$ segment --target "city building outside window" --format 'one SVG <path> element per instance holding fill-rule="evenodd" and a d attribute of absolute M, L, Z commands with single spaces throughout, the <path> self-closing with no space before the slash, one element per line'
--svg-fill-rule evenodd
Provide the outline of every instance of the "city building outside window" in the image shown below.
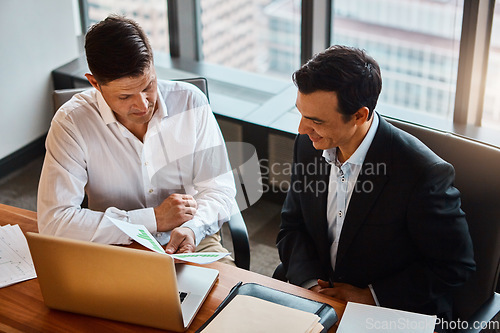
<path fill-rule="evenodd" d="M 354 46 L 364 49 L 380 63 L 384 82 L 377 110 L 386 115 L 419 122 L 422 115 L 431 120 L 451 122 L 453 118 L 463 12 L 464 0 L 332 0 L 330 43 Z M 290 82 L 291 74 L 301 66 L 301 0 L 196 0 L 200 10 L 199 23 L 200 61 L 274 77 Z M 169 42 L 167 18 L 167 0 L 87 0 L 87 13 L 90 25 L 113 13 L 123 14 L 136 20 L 143 26 L 150 38 L 155 51 L 169 53 Z M 495 6 L 488 70 L 482 115 L 482 126 L 500 128 L 500 20 L 500 6 L 497 2 Z"/>
<path fill-rule="evenodd" d="M 87 12 L 89 24 L 93 24 L 102 20 L 111 14 L 120 14 L 132 19 L 139 23 L 146 33 L 154 50 L 169 53 L 169 45 L 167 0 L 87 0 L 87 4 L 88 12 Z"/>
<path fill-rule="evenodd" d="M 301 0 L 200 0 L 201 19 L 202 60 L 206 62 L 257 73 L 261 73 L 290 81 L 292 72 L 300 67 L 301 33 Z"/>
<path fill-rule="evenodd" d="M 463 9 L 463 0 L 377 0 L 334 0 L 332 8 L 332 22 L 331 43 L 358 47 L 364 49 L 377 60 L 381 68 L 383 80 L 383 86 L 377 109 L 383 114 L 404 117 L 404 113 L 419 113 L 444 119 L 451 120 L 453 116 Z"/>

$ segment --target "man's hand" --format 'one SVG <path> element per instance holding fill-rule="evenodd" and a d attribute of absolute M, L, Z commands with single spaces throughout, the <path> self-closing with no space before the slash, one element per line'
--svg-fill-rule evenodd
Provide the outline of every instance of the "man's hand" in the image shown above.
<path fill-rule="evenodd" d="M 195 214 L 197 209 L 197 204 L 195 200 L 191 195 L 174 193 L 167 198 L 158 206 L 154 208 L 157 225 L 157 231 L 169 231 L 181 225 L 185 222 L 191 220 Z"/>
<path fill-rule="evenodd" d="M 189 228 L 183 227 L 173 229 L 171 233 L 170 240 L 167 244 L 165 250 L 167 254 L 195 252 L 195 237 L 194 232 Z"/>
<path fill-rule="evenodd" d="M 309 289 L 338 299 L 346 301 L 361 303 L 371 305 L 376 305 L 371 292 L 369 288 L 360 288 L 344 283 L 340 283 L 336 282 L 332 288 L 329 282 L 318 279 L 318 283 L 319 284 Z"/>

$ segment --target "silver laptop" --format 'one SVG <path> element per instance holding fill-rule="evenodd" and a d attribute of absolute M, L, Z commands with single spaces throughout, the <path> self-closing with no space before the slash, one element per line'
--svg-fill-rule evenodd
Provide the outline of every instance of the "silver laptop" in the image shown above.
<path fill-rule="evenodd" d="M 169 330 L 180 332 L 185 331 L 192 321 L 218 277 L 218 270 L 183 264 L 175 264 L 170 256 L 153 252 L 117 246 L 100 244 L 27 232 L 26 236 L 35 267 L 45 304 L 50 308 Z"/>

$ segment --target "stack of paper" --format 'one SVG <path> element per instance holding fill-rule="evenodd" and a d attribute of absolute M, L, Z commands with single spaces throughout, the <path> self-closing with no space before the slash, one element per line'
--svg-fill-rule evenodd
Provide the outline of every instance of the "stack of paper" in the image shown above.
<path fill-rule="evenodd" d="M 322 331 L 323 327 L 319 322 L 320 318 L 315 314 L 277 304 L 255 297 L 244 295 L 236 295 L 224 308 L 202 331 L 204 333 L 224 333 L 229 332 L 248 333 L 252 333 L 256 332 L 265 333 L 285 332 L 290 333 L 318 333 Z"/>
<path fill-rule="evenodd" d="M 380 332 L 403 333 L 433 333 L 435 328 L 436 316 L 425 315 L 416 313 L 356 303 L 348 302 L 337 331 L 337 333 L 350 333 L 354 332 L 359 333 Z"/>
<path fill-rule="evenodd" d="M 16 283 L 34 278 L 36 278 L 36 274 L 26 239 L 18 225 L 8 225 L 0 227 L 0 287 L 4 287 Z"/>

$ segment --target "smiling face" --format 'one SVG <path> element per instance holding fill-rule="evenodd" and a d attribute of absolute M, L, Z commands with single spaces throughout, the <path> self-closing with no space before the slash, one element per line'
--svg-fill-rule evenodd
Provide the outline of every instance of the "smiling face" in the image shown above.
<path fill-rule="evenodd" d="M 345 116 L 339 112 L 338 100 L 336 92 L 319 90 L 311 93 L 304 94 L 299 91 L 297 95 L 296 106 L 302 116 L 298 130 L 300 134 L 307 134 L 311 140 L 315 149 L 322 150 L 338 147 L 345 158 L 346 159 L 353 154 L 362 141 L 369 128 L 371 121 L 367 120 L 368 110 L 366 107 L 360 108 L 353 116 Z"/>
<path fill-rule="evenodd" d="M 114 80 L 106 84 L 102 85 L 98 84 L 94 77 L 89 74 L 86 75 L 91 84 L 100 91 L 104 99 L 115 115 L 118 121 L 135 134 L 144 132 L 157 107 L 157 79 L 153 64 L 151 64 L 142 75 L 135 77 L 126 77 Z"/>

